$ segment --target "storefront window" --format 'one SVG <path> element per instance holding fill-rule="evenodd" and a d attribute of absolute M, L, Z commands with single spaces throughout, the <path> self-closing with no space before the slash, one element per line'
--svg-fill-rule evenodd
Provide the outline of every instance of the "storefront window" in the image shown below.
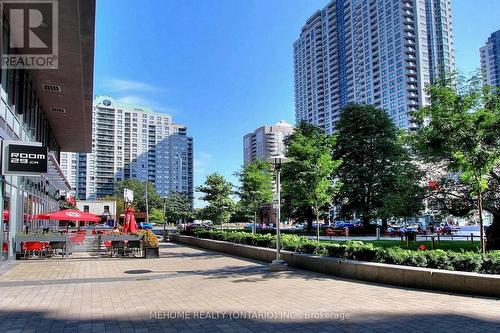
<path fill-rule="evenodd" d="M 1 229 L 1 233 L 0 237 L 2 245 L 1 254 L 0 260 L 6 260 L 8 256 L 9 244 L 9 235 L 10 227 L 9 223 L 10 213 L 10 185 L 2 186 L 4 191 L 3 196 L 3 206 L 2 223 L 0 229 Z"/>

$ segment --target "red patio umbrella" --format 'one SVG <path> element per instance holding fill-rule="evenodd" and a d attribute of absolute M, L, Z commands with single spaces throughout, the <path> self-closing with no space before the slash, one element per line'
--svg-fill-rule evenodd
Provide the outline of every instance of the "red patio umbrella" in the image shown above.
<path fill-rule="evenodd" d="M 53 212 L 40 214 L 37 216 L 39 219 L 62 220 L 76 221 L 99 222 L 101 218 L 93 214 L 88 213 L 73 209 L 67 209 L 69 210 L 64 210 Z"/>

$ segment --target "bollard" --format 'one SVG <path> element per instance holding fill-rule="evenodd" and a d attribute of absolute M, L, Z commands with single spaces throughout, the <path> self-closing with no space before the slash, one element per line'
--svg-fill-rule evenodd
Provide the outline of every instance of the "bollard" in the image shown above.
<path fill-rule="evenodd" d="M 380 239 L 380 228 L 381 227 L 377 226 L 376 231 L 376 236 L 378 242 Z"/>
<path fill-rule="evenodd" d="M 101 237 L 100 233 L 97 237 L 98 245 L 98 259 L 101 259 Z"/>
<path fill-rule="evenodd" d="M 433 251 L 435 248 L 435 237 L 433 234 L 431 237 L 432 244 L 431 244 Z"/>
<path fill-rule="evenodd" d="M 438 232 L 437 237 L 437 241 L 439 245 L 440 243 L 440 235 Z"/>
<path fill-rule="evenodd" d="M 473 241 L 474 235 L 475 234 L 471 233 L 471 242 L 473 245 Z"/>
<path fill-rule="evenodd" d="M 345 227 L 345 234 L 347 238 L 349 235 L 349 228 L 347 227 Z"/>

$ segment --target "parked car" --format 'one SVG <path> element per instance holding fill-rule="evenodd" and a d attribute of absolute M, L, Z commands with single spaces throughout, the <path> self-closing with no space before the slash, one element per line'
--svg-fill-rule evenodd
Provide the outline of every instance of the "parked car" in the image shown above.
<path fill-rule="evenodd" d="M 145 221 L 147 222 L 140 222 L 139 225 L 139 229 L 145 229 L 145 230 L 149 229 L 153 229 L 153 227 L 152 223 Z"/>
<path fill-rule="evenodd" d="M 253 227 L 253 223 L 249 223 L 245 225 L 244 228 L 247 229 L 252 229 Z M 258 224 L 257 222 L 256 227 L 257 230 L 262 229 L 262 226 L 259 222 Z"/>
<path fill-rule="evenodd" d="M 355 227 L 355 224 L 347 221 L 336 221 L 334 225 L 335 228 L 344 228 L 346 227 L 350 229 Z"/>
<path fill-rule="evenodd" d="M 293 225 L 290 229 L 297 230 L 304 230 L 305 228 L 306 227 L 302 224 L 297 224 Z"/>

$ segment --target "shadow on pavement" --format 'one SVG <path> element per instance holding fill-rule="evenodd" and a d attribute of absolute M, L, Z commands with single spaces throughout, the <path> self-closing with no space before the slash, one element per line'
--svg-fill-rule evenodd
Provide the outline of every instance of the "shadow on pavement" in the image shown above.
<path fill-rule="evenodd" d="M 0 313 L 0 332 L 104 332 L 108 333 L 119 332 L 183 332 L 187 333 L 198 332 L 288 332 L 296 333 L 321 332 L 467 332 L 473 331 L 490 332 L 497 332 L 500 328 L 500 321 L 490 321 L 463 315 L 449 314 L 444 312 L 433 314 L 417 314 L 397 315 L 383 314 L 379 312 L 357 314 L 355 313 L 344 313 L 341 320 L 341 309 L 336 318 L 334 313 L 321 313 L 325 316 L 330 316 L 330 319 L 304 319 L 305 313 L 293 312 L 295 309 L 285 309 L 281 312 L 233 312 L 210 312 L 210 310 L 198 312 L 175 312 L 169 309 L 162 309 L 157 313 L 148 313 L 129 316 L 123 314 L 123 319 L 112 318 L 104 313 L 104 319 L 77 319 L 65 318 L 52 312 L 16 310 L 11 310 L 2 309 Z M 320 316 L 320 313 L 310 312 L 309 317 Z M 295 319 L 289 318 L 296 315 Z"/>

